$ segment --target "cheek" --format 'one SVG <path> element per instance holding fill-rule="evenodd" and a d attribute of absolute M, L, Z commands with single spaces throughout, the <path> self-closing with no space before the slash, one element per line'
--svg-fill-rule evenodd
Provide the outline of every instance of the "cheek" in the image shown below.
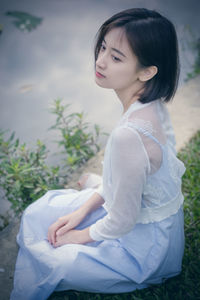
<path fill-rule="evenodd" d="M 114 76 L 116 80 L 120 82 L 122 84 L 128 84 L 132 82 L 137 78 L 137 74 L 134 68 L 129 66 L 125 66 L 127 67 L 121 68 L 117 71 L 116 71 Z"/>
<path fill-rule="evenodd" d="M 134 66 L 128 66 L 125 71 L 124 74 L 124 76 L 135 78 L 137 75 L 136 67 Z"/>

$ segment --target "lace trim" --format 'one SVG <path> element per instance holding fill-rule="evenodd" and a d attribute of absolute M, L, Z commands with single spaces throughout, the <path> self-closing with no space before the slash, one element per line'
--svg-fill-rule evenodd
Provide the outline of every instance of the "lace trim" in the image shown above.
<path fill-rule="evenodd" d="M 136 223 L 149 224 L 147 223 L 159 222 L 169 217 L 177 212 L 183 203 L 184 199 L 182 194 L 180 191 L 175 198 L 159 207 L 149 208 L 141 208 L 140 214 L 138 218 Z"/>
<path fill-rule="evenodd" d="M 147 184 L 143 193 L 143 199 L 144 205 L 155 204 L 156 206 L 161 204 L 162 201 L 165 197 L 164 190 L 163 192 L 162 188 L 154 186 L 150 184 Z"/>
<path fill-rule="evenodd" d="M 140 128 L 143 129 L 144 132 L 147 132 L 152 135 L 155 131 L 153 128 L 152 123 L 150 121 L 146 121 L 142 119 L 137 118 L 133 120 L 128 119 L 128 122 L 132 124 L 134 124 L 132 125 Z"/>
<path fill-rule="evenodd" d="M 133 120 L 131 120 L 128 116 L 127 118 L 120 121 L 119 124 L 120 125 L 124 125 L 132 127 L 136 129 L 138 129 L 142 130 L 144 134 L 147 133 L 151 135 L 155 134 L 156 132 L 156 131 L 153 127 L 151 122 L 142 119 L 136 118 Z"/>

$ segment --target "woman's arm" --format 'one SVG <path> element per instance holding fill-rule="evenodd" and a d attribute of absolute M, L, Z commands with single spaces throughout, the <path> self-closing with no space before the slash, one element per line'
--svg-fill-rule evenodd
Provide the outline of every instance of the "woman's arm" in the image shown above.
<path fill-rule="evenodd" d="M 122 127 L 118 127 L 113 133 L 111 145 L 111 160 L 112 196 L 112 202 L 108 204 L 108 214 L 90 227 L 90 235 L 92 239 L 98 241 L 108 239 L 114 239 L 119 238 L 131 231 L 136 223 L 140 212 L 142 196 L 146 182 L 147 175 L 150 171 L 150 164 L 148 156 L 140 136 L 137 131 L 132 128 Z"/>
<path fill-rule="evenodd" d="M 104 204 L 105 201 L 104 200 L 102 196 L 97 192 L 96 192 L 78 209 L 83 213 L 81 214 L 85 217 L 82 218 L 84 218 L 91 212 L 95 210 Z M 102 191 L 102 186 L 98 189 L 101 189 Z"/>

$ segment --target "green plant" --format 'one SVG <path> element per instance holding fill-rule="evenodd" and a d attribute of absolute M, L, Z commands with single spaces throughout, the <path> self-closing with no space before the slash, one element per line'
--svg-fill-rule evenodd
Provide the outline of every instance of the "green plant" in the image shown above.
<path fill-rule="evenodd" d="M 99 151 L 100 147 L 98 143 L 100 135 L 100 127 L 95 124 L 94 127 L 94 132 L 89 131 L 90 129 L 89 123 L 84 121 L 84 116 L 85 116 L 83 112 L 79 113 L 75 113 L 67 114 L 67 110 L 71 104 L 62 105 L 61 99 L 55 99 L 53 107 L 51 110 L 52 113 L 56 115 L 56 123 L 49 129 L 57 129 L 60 133 L 60 139 L 57 144 L 65 149 L 61 152 L 67 155 L 65 162 L 67 167 L 72 171 L 73 171 L 82 165 Z M 106 133 L 101 133 L 106 135 Z"/>
<path fill-rule="evenodd" d="M 191 53 L 193 54 L 195 58 L 193 63 L 192 64 L 190 63 L 192 62 L 188 61 L 190 66 L 191 66 L 191 71 L 186 74 L 187 76 L 186 75 L 185 81 L 187 81 L 193 78 L 194 78 L 200 74 L 200 37 L 197 36 L 194 32 L 189 25 L 185 25 L 184 28 L 184 38 L 180 40 L 181 44 L 182 51 L 186 52 L 186 54 L 189 53 L 193 52 Z M 190 56 L 186 55 L 186 61 L 188 57 Z"/>
<path fill-rule="evenodd" d="M 67 111 L 68 105 L 63 106 L 60 99 L 54 101 L 54 105 L 52 112 L 57 116 L 55 125 L 50 128 L 59 130 L 61 134 L 61 138 L 58 142 L 59 145 L 64 147 L 64 152 L 67 156 L 65 170 L 65 174 L 61 176 L 60 167 L 51 167 L 46 164 L 46 160 L 48 152 L 45 145 L 40 141 L 38 140 L 34 150 L 28 149 L 25 143 L 20 145 L 19 140 L 15 138 L 15 134 L 13 133 L 6 139 L 5 134 L 6 133 L 0 130 L 0 186 L 5 193 L 5 198 L 11 202 L 12 208 L 16 214 L 22 213 L 25 208 L 34 201 L 41 197 L 44 193 L 50 189 L 62 188 L 64 185 L 63 181 L 67 179 L 74 170 L 79 167 L 98 152 L 100 148 L 98 141 L 100 134 L 100 128 L 96 125 L 94 126 L 95 132 L 93 133 L 89 131 L 89 123 L 83 121 L 84 115 L 83 113 L 74 113 L 67 115 Z M 4 223 L 4 224 L 8 221 L 0 216 Z"/>
<path fill-rule="evenodd" d="M 5 15 L 11 17 L 15 18 L 15 21 L 14 19 L 13 23 L 18 29 L 22 31 L 31 32 L 32 30 L 37 28 L 37 26 L 41 24 L 43 19 L 44 18 L 37 17 L 28 13 L 19 11 L 7 11 Z"/>
<path fill-rule="evenodd" d="M 195 61 L 192 67 L 193 67 L 193 68 L 192 72 L 191 72 L 187 74 L 187 79 L 185 80 L 188 80 L 194 78 L 200 74 L 200 38 L 198 39 L 193 43 L 193 47 L 196 52 L 197 52 L 196 55 Z"/>
<path fill-rule="evenodd" d="M 48 167 L 45 162 L 47 155 L 47 151 L 46 147 L 42 142 L 38 140 L 35 150 L 29 150 L 25 144 L 20 145 L 19 139 L 15 139 L 15 135 L 13 132 L 6 140 L 5 136 L 5 132 L 0 131 L 0 186 L 5 192 L 5 196 L 12 204 L 12 209 L 18 214 L 22 212 L 28 205 L 44 194 L 47 190 L 59 188 L 61 187 L 61 181 L 58 174 L 59 170 L 59 167 Z"/>

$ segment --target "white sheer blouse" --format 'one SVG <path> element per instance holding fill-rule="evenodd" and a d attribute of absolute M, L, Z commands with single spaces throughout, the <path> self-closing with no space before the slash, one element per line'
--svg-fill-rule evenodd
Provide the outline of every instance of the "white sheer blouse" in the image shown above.
<path fill-rule="evenodd" d="M 103 169 L 103 184 L 96 190 L 103 198 L 105 202 L 104 207 L 108 214 L 90 227 L 90 235 L 93 240 L 99 240 L 119 238 L 132 230 L 136 223 L 148 223 L 161 220 L 177 212 L 183 201 L 183 197 L 181 191 L 181 177 L 185 170 L 184 165 L 175 157 L 175 140 L 168 112 L 161 100 L 157 100 L 147 104 L 143 104 L 138 101 L 132 104 L 120 120 L 112 132 L 107 143 L 104 156 Z M 170 159 L 172 168 L 167 170 L 168 163 L 163 162 L 166 158 L 163 151 L 165 146 L 167 150 L 167 159 Z M 165 181 L 165 176 L 168 176 L 167 183 L 167 187 Z M 170 172 L 176 174 L 170 177 Z"/>

